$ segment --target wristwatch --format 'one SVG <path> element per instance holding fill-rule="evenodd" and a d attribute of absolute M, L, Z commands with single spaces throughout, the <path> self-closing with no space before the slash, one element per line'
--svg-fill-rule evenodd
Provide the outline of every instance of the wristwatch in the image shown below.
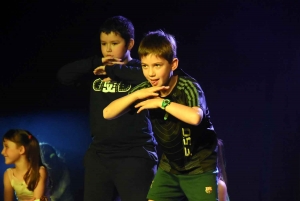
<path fill-rule="evenodd" d="M 165 108 L 172 102 L 168 99 L 164 99 L 162 102 L 162 105 L 161 107 L 164 111 L 165 109 Z"/>

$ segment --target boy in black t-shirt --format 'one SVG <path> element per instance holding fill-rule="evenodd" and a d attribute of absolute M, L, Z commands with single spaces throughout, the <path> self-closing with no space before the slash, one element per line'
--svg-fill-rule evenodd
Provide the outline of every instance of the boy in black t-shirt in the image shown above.
<path fill-rule="evenodd" d="M 126 95 L 131 88 L 145 80 L 140 68 L 140 61 L 132 58 L 130 52 L 134 44 L 134 28 L 131 22 L 123 16 L 116 16 L 106 20 L 100 28 L 100 41 L 102 57 L 96 56 L 73 62 L 62 67 L 58 73 L 58 78 L 63 84 L 76 86 L 86 84 L 86 89 L 90 89 L 90 127 L 93 140 L 85 155 L 84 162 L 85 175 L 84 176 L 84 201 L 111 201 L 115 198 L 120 197 L 122 201 L 139 201 L 146 200 L 146 196 L 157 169 L 157 156 L 155 147 L 157 143 L 154 138 L 150 121 L 146 111 L 140 114 L 128 113 L 121 118 L 110 121 L 103 118 L 102 111 L 111 101 Z M 111 64 L 125 64 L 121 66 L 114 66 Z M 101 75 L 104 68 L 106 75 Z M 129 68 L 124 65 L 133 66 Z"/>
<path fill-rule="evenodd" d="M 217 137 L 212 124 L 210 120 L 210 116 L 203 91 L 197 81 L 178 68 L 178 59 L 176 56 L 176 43 L 174 37 L 160 30 L 156 31 L 150 32 L 143 38 L 139 46 L 138 53 L 141 60 L 143 73 L 147 80 L 132 89 L 128 95 L 114 101 L 103 110 L 104 119 L 113 119 L 124 114 L 125 111 L 134 110 L 138 113 L 148 110 L 156 139 L 161 147 L 163 153 L 158 170 L 147 197 L 150 200 L 163 201 L 180 200 L 199 201 L 203 200 L 208 201 L 213 201 L 217 200 L 217 182 L 216 178 L 217 170 L 216 166 L 217 158 Z"/>

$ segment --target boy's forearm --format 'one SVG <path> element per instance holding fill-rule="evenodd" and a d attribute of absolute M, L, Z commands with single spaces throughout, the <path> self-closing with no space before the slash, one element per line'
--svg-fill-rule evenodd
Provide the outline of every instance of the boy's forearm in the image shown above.
<path fill-rule="evenodd" d="M 103 117 L 106 119 L 110 120 L 118 117 L 127 112 L 128 112 L 130 105 L 132 105 L 137 99 L 134 92 L 121 98 L 115 100 L 108 105 L 103 111 Z"/>
<path fill-rule="evenodd" d="M 203 117 L 203 110 L 202 112 L 201 108 L 195 107 L 191 107 L 174 102 L 171 102 L 165 109 L 166 112 L 180 120 L 184 122 L 192 125 L 196 125 L 200 124 Z"/>
<path fill-rule="evenodd" d="M 105 70 L 108 76 L 109 77 L 113 79 L 118 79 L 129 82 L 129 83 L 134 84 L 139 84 L 142 82 L 146 81 L 146 79 L 143 74 L 141 67 L 128 66 L 124 65 L 116 65 L 112 66 L 106 66 Z"/>
<path fill-rule="evenodd" d="M 91 68 L 84 68 L 86 64 L 85 63 L 84 61 L 75 61 L 77 62 L 70 63 L 64 66 L 60 69 L 59 70 L 57 74 L 57 79 L 63 84 L 68 85 L 72 85 L 79 81 L 82 76 L 88 73 Z"/>
<path fill-rule="evenodd" d="M 67 64 L 60 68 L 57 74 L 57 78 L 62 84 L 69 85 L 73 85 L 80 81 L 81 79 L 82 78 L 87 75 L 90 74 L 92 75 L 92 70 L 98 66 L 101 62 L 99 58 L 95 56 L 96 57 L 91 57 L 87 59 L 78 60 Z"/>

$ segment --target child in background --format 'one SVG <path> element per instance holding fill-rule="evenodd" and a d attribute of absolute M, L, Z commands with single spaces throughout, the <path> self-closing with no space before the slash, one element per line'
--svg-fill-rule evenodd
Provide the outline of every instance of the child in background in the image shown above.
<path fill-rule="evenodd" d="M 42 142 L 44 143 L 40 143 L 41 155 L 42 161 L 45 166 L 46 166 L 50 181 L 50 195 L 51 201 L 73 201 L 73 197 L 71 192 L 71 188 L 70 184 L 71 184 L 69 171 L 67 166 L 63 159 L 59 154 L 54 147 L 47 143 Z"/>
<path fill-rule="evenodd" d="M 4 201 L 14 201 L 14 193 L 19 201 L 38 201 L 47 200 L 47 190 L 46 186 L 47 182 L 47 172 L 45 167 L 43 166 L 40 154 L 40 149 L 38 140 L 28 131 L 24 130 L 16 129 L 11 129 L 6 132 L 3 137 L 3 149 L 1 153 L 5 159 L 5 164 L 9 165 L 14 164 L 14 168 L 9 168 L 5 171 L 4 176 Z"/>
<path fill-rule="evenodd" d="M 218 172 L 217 176 L 218 180 L 218 201 L 229 201 L 229 198 L 227 190 L 227 175 L 225 170 L 224 153 L 223 149 L 224 149 L 223 145 L 223 141 L 220 139 L 218 139 L 218 157 L 217 162 Z"/>
<path fill-rule="evenodd" d="M 177 46 L 174 37 L 160 30 L 156 31 L 150 32 L 143 38 L 139 46 L 138 53 L 141 60 L 143 73 L 148 81 L 143 82 L 131 90 L 128 95 L 111 102 L 103 111 L 103 115 L 105 119 L 113 119 L 123 115 L 127 111 L 134 110 L 138 113 L 148 110 L 156 139 L 162 150 L 163 154 L 160 161 L 158 170 L 147 196 L 148 200 L 163 201 L 177 201 L 181 200 L 198 201 L 217 201 L 217 137 L 210 119 L 210 114 L 208 109 L 203 91 L 197 81 L 178 68 L 178 59 L 176 55 Z"/>

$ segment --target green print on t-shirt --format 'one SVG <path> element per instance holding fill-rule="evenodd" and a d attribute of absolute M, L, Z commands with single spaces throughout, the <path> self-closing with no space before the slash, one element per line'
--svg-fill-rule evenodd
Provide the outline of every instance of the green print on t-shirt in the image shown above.
<path fill-rule="evenodd" d="M 106 81 L 108 82 L 103 81 L 100 77 L 93 82 L 93 89 L 94 91 L 98 91 L 106 93 L 112 93 L 123 92 L 127 92 L 131 89 L 131 85 L 126 83 L 113 81 Z"/>

